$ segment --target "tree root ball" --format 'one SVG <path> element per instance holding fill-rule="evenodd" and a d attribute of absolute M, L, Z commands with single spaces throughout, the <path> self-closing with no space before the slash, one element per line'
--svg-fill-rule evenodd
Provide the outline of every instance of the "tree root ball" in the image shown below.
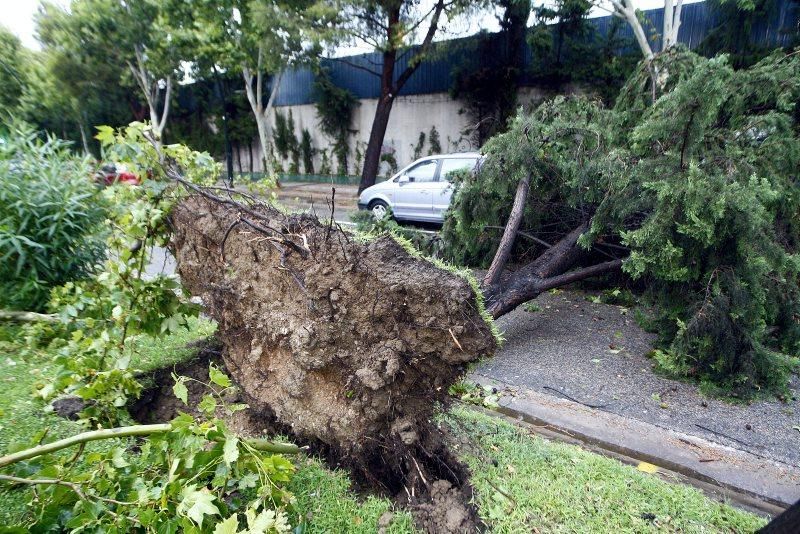
<path fill-rule="evenodd" d="M 379 444 L 403 442 L 408 447 L 416 443 L 437 402 L 445 401 L 448 388 L 464 372 L 466 364 L 493 353 L 497 343 L 480 313 L 477 298 L 467 280 L 409 253 L 390 236 L 364 240 L 309 215 L 284 215 L 275 208 L 259 203 L 243 205 L 207 194 L 186 197 L 170 215 L 174 231 L 171 246 L 183 284 L 193 294 L 202 297 L 206 312 L 218 322 L 225 364 L 256 408 L 270 412 L 297 435 L 317 439 L 352 455 L 371 454 Z"/>

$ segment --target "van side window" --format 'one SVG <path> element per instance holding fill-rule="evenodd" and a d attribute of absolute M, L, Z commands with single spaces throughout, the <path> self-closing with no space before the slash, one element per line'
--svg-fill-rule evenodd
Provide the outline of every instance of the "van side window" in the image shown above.
<path fill-rule="evenodd" d="M 406 172 L 410 182 L 418 183 L 423 182 L 431 182 L 435 179 L 438 162 L 437 160 L 429 160 L 420 163 L 407 171 Z"/>
<path fill-rule="evenodd" d="M 477 160 L 473 158 L 451 158 L 447 159 L 443 159 L 440 174 L 440 181 L 451 181 L 449 174 L 465 169 L 474 170 Z"/>

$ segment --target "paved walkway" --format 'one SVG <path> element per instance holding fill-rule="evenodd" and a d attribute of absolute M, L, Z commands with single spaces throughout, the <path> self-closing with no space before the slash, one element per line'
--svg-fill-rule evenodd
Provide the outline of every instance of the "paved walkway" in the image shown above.
<path fill-rule="evenodd" d="M 595 428 L 600 438 L 609 427 L 622 443 L 635 443 L 639 437 L 630 428 L 644 422 L 645 434 L 663 430 L 682 436 L 692 436 L 713 444 L 744 452 L 754 461 L 777 465 L 799 477 L 782 489 L 763 490 L 776 500 L 782 492 L 785 499 L 800 499 L 800 433 L 800 404 L 796 397 L 785 403 L 775 400 L 762 400 L 736 405 L 703 396 L 695 385 L 667 379 L 653 373 L 653 362 L 646 355 L 651 349 L 654 338 L 639 328 L 630 311 L 622 307 L 590 303 L 581 292 L 564 291 L 542 295 L 537 301 L 540 311 L 528 312 L 520 308 L 499 320 L 500 328 L 505 331 L 506 342 L 497 355 L 476 369 L 474 377 L 477 381 L 493 381 L 505 388 L 504 404 L 514 410 L 519 408 L 521 399 L 539 398 L 539 403 L 523 402 L 521 410 L 541 420 L 532 407 L 548 405 L 555 410 L 561 405 L 565 414 L 576 411 L 587 416 L 582 423 Z M 722 464 L 713 456 L 704 458 L 696 454 L 692 467 L 710 471 Z M 609 426 L 606 415 L 616 417 L 616 426 Z M 800 383 L 794 376 L 793 387 L 797 391 Z M 630 424 L 618 423 L 625 419 L 631 420 Z M 658 450 L 648 452 L 658 455 Z"/>
<path fill-rule="evenodd" d="M 290 209 L 312 210 L 321 219 L 327 219 L 331 213 L 331 206 L 330 201 L 333 196 L 334 217 L 337 221 L 344 222 L 349 221 L 349 213 L 357 210 L 358 186 L 351 185 L 291 182 L 281 183 L 281 188 L 276 190 L 279 201 Z M 332 194 L 332 188 L 335 188 L 335 195 Z"/>

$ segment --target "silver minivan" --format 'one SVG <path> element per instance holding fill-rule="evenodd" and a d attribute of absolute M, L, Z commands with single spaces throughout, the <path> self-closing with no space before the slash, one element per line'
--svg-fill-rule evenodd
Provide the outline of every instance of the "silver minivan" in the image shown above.
<path fill-rule="evenodd" d="M 482 156 L 475 152 L 444 155 L 434 155 L 418 159 L 401 170 L 389 179 L 365 189 L 360 195 L 358 205 L 360 209 L 370 210 L 376 218 L 383 218 L 390 208 L 394 218 L 398 220 L 440 223 L 444 222 L 444 215 L 450 204 L 453 188 L 452 184 L 448 181 L 448 176 L 455 171 L 464 169 L 473 170 Z"/>

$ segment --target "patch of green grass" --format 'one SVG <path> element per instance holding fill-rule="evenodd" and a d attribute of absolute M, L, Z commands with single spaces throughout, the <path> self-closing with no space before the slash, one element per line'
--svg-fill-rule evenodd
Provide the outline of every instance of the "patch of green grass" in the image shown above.
<path fill-rule="evenodd" d="M 140 336 L 130 341 L 129 345 L 133 348 L 131 364 L 133 368 L 146 372 L 164 368 L 169 368 L 184 361 L 193 354 L 194 350 L 186 345 L 192 342 L 206 338 L 215 333 L 217 327 L 216 323 L 208 319 L 200 318 L 190 318 L 186 327 L 163 339 L 154 338 L 149 336 Z"/>
<path fill-rule="evenodd" d="M 42 351 L 26 352 L 22 344 L 22 330 L 16 327 L 0 327 L 0 454 L 6 453 L 10 445 L 30 442 L 42 429 L 48 429 L 47 438 L 59 439 L 82 431 L 77 424 L 44 411 L 45 403 L 34 398 L 34 386 L 51 378 L 55 372 L 51 354 Z M 11 525 L 25 513 L 31 493 L 26 490 L 9 490 L 4 483 L 0 488 L 0 525 Z"/>
<path fill-rule="evenodd" d="M 766 524 L 763 518 L 712 500 L 695 488 L 677 483 L 670 483 L 609 458 L 588 452 L 576 446 L 550 442 L 506 421 L 458 405 L 441 418 L 458 438 L 477 445 L 459 447 L 458 453 L 474 473 L 471 482 L 477 493 L 477 502 L 481 516 L 496 533 L 532 532 L 535 527 L 541 532 L 652 532 L 663 530 L 674 532 L 753 532 Z"/>
<path fill-rule="evenodd" d="M 47 403 L 34 396 L 35 389 L 54 377 L 56 370 L 53 351 L 45 349 L 29 349 L 25 346 L 23 328 L 16 326 L 0 325 L 0 454 L 6 453 L 10 445 L 21 443 L 28 444 L 41 430 L 47 429 L 47 440 L 54 440 L 77 434 L 87 430 L 74 422 L 62 418 L 47 410 Z M 145 371 L 173 365 L 191 356 L 192 350 L 185 347 L 186 343 L 204 338 L 213 333 L 216 327 L 215 323 L 202 319 L 192 319 L 189 323 L 189 328 L 160 340 L 146 336 L 133 340 L 137 350 L 131 363 L 133 368 Z M 7 485 L 0 483 L 0 525 L 7 525 L 19 522 L 26 512 L 31 493 L 28 489 L 9 489 Z M 87 451 L 103 450 L 118 444 L 110 440 L 89 445 Z M 62 454 L 74 454 L 73 449 Z"/>
<path fill-rule="evenodd" d="M 391 513 L 391 519 L 386 527 L 386 532 L 393 534 L 411 533 L 415 532 L 411 515 L 407 511 L 395 510 L 388 499 L 374 496 L 369 496 L 361 500 L 353 493 L 348 475 L 341 471 L 332 471 L 326 468 L 317 459 L 307 458 L 301 463 L 288 488 L 297 498 L 296 508 L 301 512 L 306 533 L 332 533 L 373 534 L 377 532 L 379 519 L 387 512 Z"/>

